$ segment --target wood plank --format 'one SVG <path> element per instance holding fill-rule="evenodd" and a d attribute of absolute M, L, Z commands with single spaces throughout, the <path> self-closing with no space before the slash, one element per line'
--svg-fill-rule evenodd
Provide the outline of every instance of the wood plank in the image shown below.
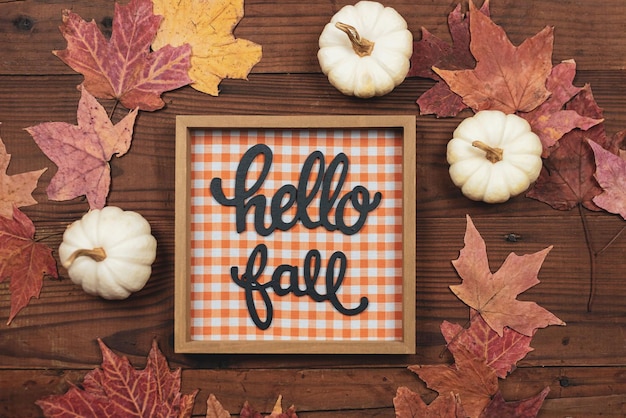
<path fill-rule="evenodd" d="M 269 412 L 279 394 L 283 396 L 283 407 L 294 405 L 299 416 L 318 418 L 337 416 L 366 416 L 394 417 L 393 400 L 398 387 L 404 386 L 420 394 L 427 403 L 437 395 L 425 387 L 418 377 L 403 367 L 386 368 L 372 367 L 371 368 L 311 369 L 187 370 L 183 372 L 182 393 L 190 393 L 199 388 L 193 416 L 206 416 L 206 400 L 211 392 L 235 417 L 246 400 L 257 410 Z M 517 369 L 504 380 L 500 380 L 500 388 L 507 402 L 532 397 L 548 385 L 551 389 L 538 417 L 543 418 L 562 416 L 567 412 L 580 416 L 590 417 L 598 415 L 607 416 L 622 416 L 626 399 L 626 372 L 625 368 L 563 367 L 546 368 Z M 54 369 L 50 370 L 3 370 L 0 385 L 0 416 L 41 417 L 41 412 L 34 402 L 48 395 L 66 393 L 70 384 L 79 384 L 87 370 L 66 371 Z"/>
<path fill-rule="evenodd" d="M 555 26 L 554 62 L 574 58 L 581 69 L 623 69 L 625 65 L 624 50 L 626 35 L 623 30 L 626 8 L 621 0 L 602 0 L 594 2 L 530 0 L 522 2 L 507 0 L 491 3 L 492 16 L 495 22 L 503 27 L 516 45 L 547 26 Z M 320 73 L 316 56 L 318 48 L 317 42 L 323 27 L 342 6 L 354 3 L 350 1 L 329 2 L 318 0 L 303 3 L 297 0 L 281 1 L 279 8 L 274 3 L 261 0 L 245 0 L 245 16 L 235 31 L 236 36 L 256 42 L 263 46 L 263 60 L 252 70 L 256 73 Z M 3 59 L 0 63 L 0 74 L 71 74 L 72 70 L 52 54 L 52 50 L 66 48 L 66 43 L 58 30 L 64 5 L 55 3 L 45 3 L 35 0 L 0 2 L 0 34 L 3 39 Z M 447 15 L 457 2 L 433 2 L 426 0 L 388 0 L 385 5 L 396 8 L 406 19 L 415 39 L 419 39 L 421 26 L 445 40 L 450 39 L 447 24 Z M 103 32 L 110 33 L 114 2 L 109 0 L 83 0 L 72 2 L 71 9 L 85 20 L 94 20 Z"/>
<path fill-rule="evenodd" d="M 166 108 L 156 112 L 139 112 L 133 144 L 127 156 L 111 160 L 113 183 L 108 203 L 138 211 L 148 218 L 159 243 L 153 276 L 144 290 L 124 301 L 107 301 L 88 296 L 61 272 L 62 280 L 45 280 L 42 295 L 21 312 L 10 326 L 1 325 L 0 354 L 0 417 L 42 417 L 34 402 L 45 395 L 65 393 L 71 383 L 79 384 L 86 372 L 102 363 L 96 340 L 101 337 L 116 353 L 127 356 L 135 367 L 142 368 L 154 338 L 173 367 L 183 367 L 183 392 L 201 389 L 193 415 L 204 416 L 207 395 L 214 392 L 231 412 L 238 412 L 245 399 L 268 413 L 278 394 L 283 394 L 285 406 L 293 403 L 303 418 L 358 417 L 395 417 L 392 402 L 397 386 L 408 386 L 429 401 L 435 396 L 406 366 L 414 364 L 449 364 L 452 360 L 438 328 L 443 320 L 466 324 L 469 309 L 451 293 L 448 286 L 460 281 L 450 261 L 458 256 L 469 213 L 486 242 L 491 270 L 495 271 L 509 253 L 526 254 L 554 245 L 539 273 L 540 284 L 521 295 L 519 299 L 536 301 L 566 321 L 568 326 L 539 329 L 532 342 L 533 350 L 500 386 L 507 401 L 533 396 L 546 386 L 552 387 L 539 418 L 626 416 L 626 288 L 624 284 L 626 233 L 605 251 L 600 249 L 625 225 L 621 218 L 603 213 L 586 213 L 593 250 L 597 252 L 593 311 L 587 311 L 591 267 L 578 211 L 560 212 L 522 195 L 498 206 L 468 201 L 449 180 L 444 148 L 455 126 L 470 112 L 448 119 L 417 116 L 416 272 L 416 355 L 185 355 L 173 353 L 174 223 L 174 119 L 178 114 L 257 115 L 324 114 L 417 115 L 416 99 L 434 82 L 412 77 L 387 96 L 364 101 L 340 94 L 320 72 L 316 57 L 318 35 L 332 14 L 350 1 L 285 1 L 245 0 L 245 16 L 235 34 L 263 45 L 264 57 L 247 80 L 224 80 L 218 97 L 207 96 L 187 87 L 165 94 Z M 48 167 L 33 195 L 40 204 L 23 209 L 36 222 L 37 238 L 56 250 L 65 227 L 88 210 L 84 198 L 62 203 L 47 200 L 45 189 L 56 169 L 23 128 L 47 121 L 75 122 L 79 93 L 76 86 L 83 80 L 50 52 L 67 46 L 58 29 L 64 3 L 36 0 L 0 1 L 0 37 L 4 46 L 0 63 L 0 136 L 12 155 L 9 175 Z M 583 2 L 576 0 L 491 0 L 491 14 L 517 44 L 549 25 L 555 26 L 554 62 L 572 58 L 579 64 L 575 85 L 591 84 L 596 99 L 605 112 L 607 133 L 612 134 L 626 127 L 624 100 L 626 96 L 626 32 L 622 29 L 626 11 L 623 0 Z M 406 18 L 417 39 L 422 26 L 449 41 L 446 17 L 457 1 L 390 0 L 384 4 L 395 7 Z M 72 10 L 110 33 L 114 0 L 79 0 L 70 2 Z M 10 298 L 7 282 L 0 284 L 0 323 L 8 316 Z M 116 122 L 127 112 L 118 106 L 113 118 Z M 115 106 L 112 101 L 101 102 L 109 112 Z M 520 237 L 514 242 L 505 239 L 510 232 Z"/>
<path fill-rule="evenodd" d="M 163 112 L 141 112 L 135 128 L 135 139 L 129 154 L 112 160 L 113 184 L 108 203 L 139 211 L 149 219 L 160 245 L 153 275 L 146 289 L 124 302 L 103 301 L 86 295 L 68 280 L 46 281 L 41 298 L 20 313 L 0 344 L 0 369 L 17 363 L 27 367 L 78 367 L 98 364 L 100 356 L 94 341 L 98 336 L 131 358 L 141 361 L 153 337 L 158 336 L 166 353 L 176 365 L 208 367 L 225 362 L 231 367 L 255 367 L 268 360 L 262 356 L 224 357 L 194 357 L 174 356 L 171 348 L 172 322 L 174 191 L 174 118 L 176 114 L 238 113 L 243 114 L 335 113 L 356 114 L 363 112 L 362 101 L 343 96 L 327 85 L 325 77 L 317 75 L 254 75 L 250 81 L 228 81 L 224 97 L 212 98 L 187 88 L 166 95 L 169 105 Z M 622 238 L 598 258 L 596 303 L 593 313 L 587 313 L 585 307 L 589 281 L 589 263 L 578 213 L 555 211 L 541 203 L 522 197 L 502 205 L 491 206 L 468 201 L 450 184 L 443 155 L 446 138 L 457 122 L 453 119 L 438 120 L 423 116 L 418 119 L 418 144 L 424 144 L 417 154 L 418 175 L 417 212 L 417 291 L 418 355 L 388 359 L 390 365 L 437 361 L 443 341 L 438 328 L 443 319 L 464 323 L 468 310 L 447 289 L 459 280 L 450 264 L 462 246 L 466 214 L 470 213 L 487 242 L 492 269 L 496 269 L 510 251 L 527 254 L 555 244 L 540 274 L 542 283 L 523 297 L 532 298 L 561 317 L 569 326 L 539 332 L 533 345 L 537 348 L 526 361 L 528 365 L 621 365 L 626 361 L 622 346 L 614 342 L 614 335 L 623 335 L 624 328 L 622 276 L 626 239 Z M 67 202 L 48 202 L 44 190 L 55 169 L 22 128 L 52 119 L 75 123 L 79 76 L 46 77 L 0 77 L 0 88 L 6 100 L 0 101 L 0 113 L 4 118 L 0 134 L 12 156 L 9 174 L 49 167 L 34 195 L 41 203 L 24 210 L 37 223 L 37 236 L 56 250 L 65 226 L 88 210 L 83 199 Z M 615 95 L 623 95 L 626 75 L 622 72 L 582 72 L 581 79 L 593 82 L 598 100 L 607 108 L 607 127 L 613 132 L 626 125 L 626 118 Z M 422 80 L 411 80 L 387 97 L 369 101 L 367 112 L 379 114 L 407 114 L 415 111 L 415 92 L 429 87 Z M 622 222 L 616 216 L 590 213 L 594 247 L 597 251 L 621 228 Z M 332 359 L 323 356 L 306 359 L 316 365 L 376 364 L 376 358 L 362 357 Z M 275 366 L 297 367 L 302 360 L 295 355 L 268 361 Z M 0 287 L 0 312 L 8 312 L 9 295 L 6 284 Z M 505 235 L 512 232 L 521 236 L 520 242 L 506 242 Z M 289 101 L 276 96 L 276 90 L 284 92 Z M 603 355 L 589 357 L 590 348 Z M 124 111 L 118 110 L 115 115 L 119 119 Z M 312 92 L 326 91 L 326 97 Z"/>
<path fill-rule="evenodd" d="M 163 350 L 175 365 L 191 367 L 212 367 L 225 362 L 230 367 L 298 367 L 303 357 L 292 355 L 276 357 L 256 356 L 185 356 L 172 354 L 173 280 L 171 222 L 153 222 L 160 242 L 155 273 L 143 291 L 125 301 L 106 301 L 88 296 L 66 279 L 61 281 L 46 281 L 40 299 L 32 302 L 3 333 L 5 337 L 0 342 L 0 368 L 11 368 L 13 364 L 31 367 L 77 367 L 99 363 L 99 353 L 94 339 L 103 338 L 112 348 L 142 363 L 153 336 L 157 335 Z M 557 216 L 533 219 L 504 217 L 477 217 L 473 219 L 486 241 L 492 270 L 497 269 L 508 253 L 514 251 L 519 254 L 534 252 L 554 244 L 539 275 L 541 283 L 520 297 L 538 302 L 568 323 L 567 327 L 552 327 L 538 332 L 533 342 L 535 349 L 522 364 L 527 365 L 622 365 L 626 363 L 626 354 L 621 343 L 626 327 L 623 302 L 626 291 L 620 280 L 625 261 L 620 255 L 626 250 L 626 240 L 618 240 L 598 266 L 596 299 L 593 312 L 587 313 L 588 273 L 581 232 L 556 240 L 565 231 L 579 231 L 579 219 Z M 439 357 L 444 346 L 439 327 L 443 319 L 465 324 L 468 314 L 467 307 L 453 296 L 447 286 L 460 282 L 450 263 L 462 247 L 465 219 L 418 219 L 417 246 L 416 298 L 417 354 L 413 356 L 389 356 L 384 359 L 385 364 L 428 363 L 446 361 Z M 381 363 L 377 356 L 309 356 L 306 364 L 346 366 L 361 364 L 365 366 Z M 613 219 L 597 218 L 593 230 L 605 235 L 615 227 Z M 0 295 L 0 312 L 8 312 L 8 289 L 3 285 Z M 526 238 L 516 243 L 509 243 L 502 237 L 512 229 Z"/>

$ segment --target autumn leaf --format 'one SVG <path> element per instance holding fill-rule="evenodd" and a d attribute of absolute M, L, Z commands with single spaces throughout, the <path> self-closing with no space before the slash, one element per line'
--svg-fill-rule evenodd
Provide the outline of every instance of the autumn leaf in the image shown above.
<path fill-rule="evenodd" d="M 11 293 L 11 306 L 7 324 L 11 323 L 20 310 L 27 306 L 32 297 L 39 298 L 44 276 L 49 275 L 55 278 L 58 277 L 56 262 L 49 247 L 34 240 L 35 227 L 31 220 L 23 213 L 14 206 L 13 215 L 11 219 L 0 216 L 0 282 L 10 279 L 9 289 Z"/>
<path fill-rule="evenodd" d="M 603 118 L 594 118 L 581 115 L 576 110 L 564 109 L 564 105 L 583 89 L 572 85 L 576 72 L 576 64 L 572 59 L 560 63 L 553 68 L 546 84 L 547 89 L 551 92 L 550 97 L 543 103 L 531 112 L 518 114 L 529 122 L 533 131 L 539 136 L 544 148 L 543 156 L 547 157 L 550 148 L 565 134 L 576 128 L 586 130 L 602 122 Z"/>
<path fill-rule="evenodd" d="M 471 417 L 478 417 L 481 412 L 489 403 L 498 390 L 498 378 L 494 370 L 482 359 L 477 357 L 462 346 L 458 346 L 450 350 L 454 357 L 454 364 L 450 366 L 446 365 L 421 365 L 409 366 L 409 370 L 417 374 L 426 384 L 429 388 L 438 392 L 440 396 L 452 393 L 458 394 L 465 412 Z"/>
<path fill-rule="evenodd" d="M 276 402 L 270 415 L 265 416 L 265 418 L 297 418 L 297 414 L 295 412 L 295 406 L 291 406 L 285 411 L 283 411 L 282 406 L 282 397 L 280 394 Z M 246 400 L 240 413 L 240 418 L 263 418 L 263 415 L 250 406 L 249 402 Z"/>
<path fill-rule="evenodd" d="M 444 321 L 441 326 L 441 331 L 450 349 L 454 350 L 456 346 L 462 346 L 477 357 L 484 359 L 489 366 L 494 369 L 499 378 L 506 378 L 507 374 L 513 371 L 518 361 L 522 359 L 532 350 L 530 344 L 532 337 L 524 335 L 507 327 L 504 328 L 502 336 L 498 335 L 484 320 L 480 315 L 476 315 L 473 311 L 470 327 L 466 329 L 459 325 Z"/>
<path fill-rule="evenodd" d="M 117 99 L 125 108 L 152 111 L 163 107 L 162 93 L 189 84 L 190 80 L 187 74 L 190 64 L 190 45 L 166 46 L 152 53 L 150 47 L 162 18 L 153 14 L 151 0 L 132 0 L 126 5 L 115 4 L 115 8 L 111 38 L 107 40 L 97 27 L 95 21 L 86 22 L 78 15 L 69 10 L 63 10 L 63 22 L 59 29 L 68 43 L 66 49 L 52 52 L 70 67 L 84 76 L 83 86 L 95 97 L 103 99 Z"/>
<path fill-rule="evenodd" d="M 550 94 L 546 87 L 546 81 L 552 69 L 553 28 L 548 27 L 516 47 L 511 43 L 503 29 L 482 13 L 478 12 L 474 4 L 470 0 L 470 50 L 477 62 L 474 69 L 450 70 L 435 67 L 434 71 L 448 84 L 451 90 L 463 98 L 464 103 L 476 111 L 489 109 L 512 113 L 519 111 L 527 112 L 533 110 L 547 99 Z"/>
<path fill-rule="evenodd" d="M 602 189 L 601 193 L 593 198 L 593 202 L 601 208 L 611 213 L 618 214 L 626 220 L 626 161 L 605 149 L 593 141 L 589 140 L 588 142 L 593 151 L 595 161 L 596 169 L 594 176 Z"/>
<path fill-rule="evenodd" d="M 532 337 L 536 329 L 552 325 L 562 325 L 566 324 L 550 312 L 531 301 L 520 301 L 516 299 L 518 295 L 539 283 L 537 274 L 551 246 L 543 250 L 533 254 L 521 256 L 511 253 L 497 272 L 492 274 L 489 267 L 485 243 L 468 214 L 465 238 L 465 245 L 458 258 L 452 262 L 459 275 L 463 280 L 462 284 L 449 286 L 453 293 L 469 306 L 478 311 L 483 318 L 498 335 L 502 337 L 505 327 L 509 327 L 525 335 Z"/>
<path fill-rule="evenodd" d="M 77 114 L 78 125 L 73 125 L 63 122 L 49 122 L 26 128 L 42 151 L 58 166 L 58 170 L 48 185 L 47 192 L 49 198 L 56 201 L 69 200 L 85 194 L 91 209 L 98 209 L 105 206 L 111 182 L 109 161 L 114 154 L 119 157 L 126 153 L 130 147 L 137 110 L 132 111 L 115 125 L 110 121 L 105 110 L 86 89 L 82 89 Z"/>
<path fill-rule="evenodd" d="M 467 416 L 462 407 L 459 396 L 453 393 L 447 394 L 449 396 L 441 395 L 436 398 L 428 405 L 424 402 L 420 395 L 405 387 L 399 387 L 393 400 L 396 418 L 466 418 Z"/>
<path fill-rule="evenodd" d="M 190 417 L 197 392 L 183 395 L 180 393 L 181 383 L 181 369 L 171 371 L 155 340 L 148 356 L 145 370 L 135 370 L 126 357 L 119 357 L 108 348 L 102 341 L 98 340 L 103 357 L 102 368 L 92 370 L 84 378 L 83 389 L 73 385 L 64 395 L 51 395 L 36 402 L 46 417 L 62 418 L 79 416 L 83 418 L 121 417 L 164 418 Z"/>
<path fill-rule="evenodd" d="M 47 168 L 35 171 L 11 175 L 6 174 L 12 156 L 6 152 L 6 148 L 1 138 L 0 140 L 0 216 L 11 218 L 14 212 L 13 208 L 33 205 L 38 202 L 32 196 L 32 192 L 37 186 L 38 179 Z"/>
<path fill-rule="evenodd" d="M 191 86 L 197 90 L 214 96 L 218 96 L 218 86 L 223 78 L 246 79 L 252 67 L 260 61 L 262 54 L 261 46 L 247 40 L 233 37 L 233 31 L 244 15 L 244 0 L 193 1 L 189 0 L 154 0 L 154 10 L 165 17 L 152 44 L 154 50 L 159 51 L 168 44 L 176 46 L 187 43 L 191 45 L 191 66 L 188 73 L 192 81 Z"/>
<path fill-rule="evenodd" d="M 449 70 L 467 69 L 475 67 L 476 62 L 470 51 L 469 15 L 461 12 L 461 3 L 448 15 L 448 25 L 452 41 L 452 46 L 430 33 L 426 28 L 422 28 L 422 35 L 420 40 L 414 42 L 414 47 L 411 59 L 411 66 L 407 76 L 417 76 L 432 79 L 438 81 L 433 87 L 420 96 L 417 101 L 422 115 L 429 114 L 434 114 L 439 117 L 445 117 L 454 116 L 467 107 L 460 96 L 451 91 L 448 85 L 434 72 L 433 67 L 443 68 Z M 487 0 L 483 4 L 480 11 L 489 17 L 489 1 Z"/>
<path fill-rule="evenodd" d="M 551 388 L 547 387 L 534 397 L 520 401 L 506 402 L 500 392 L 496 393 L 493 399 L 482 412 L 479 418 L 533 418 L 537 416 L 545 398 L 548 394 Z"/>
<path fill-rule="evenodd" d="M 603 122 L 586 130 L 575 129 L 564 135 L 551 150 L 549 155 L 544 161 L 543 167 L 538 178 L 531 189 L 527 193 L 527 197 L 541 201 L 558 210 L 570 210 L 580 205 L 590 210 L 599 211 L 600 209 L 592 200 L 603 191 L 594 177 L 595 169 L 595 163 L 593 153 L 587 141 L 592 140 L 605 148 L 611 147 L 611 139 L 607 138 Z M 598 119 L 603 117 L 602 110 L 595 101 L 590 87 L 586 85 L 566 106 L 566 110 L 572 110 L 583 116 Z"/>
<path fill-rule="evenodd" d="M 231 418 L 231 414 L 227 411 L 217 399 L 214 394 L 210 394 L 207 400 L 207 409 L 206 418 Z"/>

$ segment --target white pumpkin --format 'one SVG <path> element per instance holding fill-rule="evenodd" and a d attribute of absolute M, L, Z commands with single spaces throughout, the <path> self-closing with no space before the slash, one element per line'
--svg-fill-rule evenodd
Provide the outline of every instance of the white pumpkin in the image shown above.
<path fill-rule="evenodd" d="M 500 203 L 527 190 L 532 182 L 536 180 L 542 168 L 542 144 L 538 136 L 532 132 L 529 123 L 524 119 L 516 115 L 493 110 L 484 110 L 477 113 L 472 117 L 466 118 L 459 124 L 447 146 L 447 160 L 450 165 L 449 172 L 452 180 L 456 186 L 460 187 L 463 194 L 473 200 L 491 203 Z"/>
<path fill-rule="evenodd" d="M 123 210 L 113 206 L 107 206 L 102 209 L 91 210 L 80 219 L 71 224 L 64 233 L 62 242 L 59 248 L 60 263 L 68 270 L 69 277 L 75 284 L 80 285 L 88 294 L 97 295 L 105 299 L 124 299 L 144 287 L 151 274 L 151 266 L 156 256 L 156 240 L 151 234 L 151 228 L 147 220 L 136 212 Z"/>
<path fill-rule="evenodd" d="M 413 38 L 405 20 L 396 10 L 373 1 L 361 1 L 353 5 L 348 5 L 339 10 L 324 28 L 319 38 L 318 60 L 323 73 L 328 76 L 330 83 L 345 95 L 352 95 L 362 98 L 385 95 L 390 92 L 405 79 L 410 67 L 410 59 L 413 49 Z"/>

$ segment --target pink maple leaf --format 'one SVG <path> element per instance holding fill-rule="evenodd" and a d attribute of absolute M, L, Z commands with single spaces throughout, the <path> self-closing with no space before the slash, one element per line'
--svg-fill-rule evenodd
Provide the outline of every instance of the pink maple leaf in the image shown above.
<path fill-rule="evenodd" d="M 113 155 L 121 156 L 127 152 L 131 143 L 134 122 L 137 114 L 137 110 L 132 111 L 114 126 L 104 109 L 88 91 L 83 89 L 77 112 L 78 126 L 62 122 L 49 122 L 26 128 L 42 151 L 58 166 L 58 170 L 48 185 L 47 192 L 49 198 L 56 201 L 69 200 L 85 194 L 91 209 L 99 209 L 105 206 L 111 182 L 109 161 Z"/>
<path fill-rule="evenodd" d="M 596 166 L 595 177 L 602 189 L 601 193 L 593 198 L 593 202 L 601 208 L 611 213 L 618 214 L 626 220 L 626 161 L 591 140 L 587 141 L 593 150 Z"/>

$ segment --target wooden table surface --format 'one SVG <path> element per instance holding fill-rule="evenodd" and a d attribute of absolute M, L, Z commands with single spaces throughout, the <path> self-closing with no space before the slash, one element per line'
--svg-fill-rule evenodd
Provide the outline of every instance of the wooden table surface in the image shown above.
<path fill-rule="evenodd" d="M 183 392 L 200 389 L 193 414 L 204 415 L 206 397 L 213 392 L 229 411 L 238 412 L 245 399 L 260 410 L 269 411 L 279 393 L 303 417 L 394 417 L 392 400 L 398 386 L 406 386 L 432 400 L 434 395 L 406 366 L 410 365 L 450 363 L 449 355 L 441 356 L 444 341 L 438 329 L 443 319 L 464 324 L 469 310 L 447 288 L 460 281 L 451 264 L 462 248 L 466 214 L 470 214 L 486 242 L 492 270 L 496 270 L 509 253 L 527 254 L 554 245 L 538 275 L 542 283 L 526 292 L 520 299 L 534 300 L 567 322 L 567 326 L 541 329 L 532 341 L 533 350 L 507 379 L 500 382 L 505 398 L 512 401 L 537 394 L 545 386 L 552 387 L 539 417 L 625 416 L 626 404 L 626 236 L 621 236 L 596 259 L 594 309 L 587 311 L 591 267 L 579 211 L 556 211 L 543 203 L 521 196 L 499 205 L 480 204 L 464 198 L 448 178 L 445 145 L 460 118 L 438 119 L 431 116 L 417 116 L 416 355 L 181 355 L 173 351 L 175 115 L 182 114 L 261 114 L 265 115 L 312 114 L 418 114 L 416 99 L 434 83 L 411 77 L 389 95 L 365 101 L 341 95 L 320 72 L 316 57 L 318 36 L 328 19 L 347 1 L 245 0 L 245 16 L 235 34 L 263 45 L 263 57 L 247 80 L 224 80 L 217 98 L 186 87 L 163 95 L 168 106 L 157 112 L 140 112 L 135 127 L 135 139 L 129 154 L 112 160 L 112 188 L 107 203 L 140 212 L 149 220 L 159 244 L 152 277 L 141 292 L 124 301 L 107 301 L 89 296 L 71 282 L 62 268 L 60 280 L 45 279 L 40 298 L 32 301 L 9 326 L 0 320 L 0 417 L 42 416 L 34 402 L 45 395 L 62 393 L 102 362 L 97 337 L 141 369 L 154 338 L 173 367 L 182 367 Z M 50 52 L 67 46 L 58 29 L 63 9 L 70 8 L 87 20 L 94 19 L 103 31 L 109 31 L 114 2 L 110 0 L 0 0 L 0 135 L 11 156 L 9 175 L 48 167 L 33 195 L 39 204 L 22 209 L 35 222 L 38 238 L 56 251 L 64 228 L 88 210 L 85 199 L 62 202 L 49 201 L 45 190 L 56 169 L 23 128 L 47 121 L 75 123 L 81 78 Z M 626 129 L 626 3 L 622 0 L 491 0 L 492 18 L 518 43 L 549 25 L 555 27 L 554 63 L 573 58 L 579 64 L 575 85 L 590 83 L 599 105 L 604 108 L 608 134 Z M 405 17 L 416 39 L 422 26 L 444 39 L 450 39 L 445 19 L 457 2 L 446 0 L 387 0 Z M 615 215 L 587 212 L 592 248 L 598 252 L 625 223 Z M 7 283 L 0 286 L 0 317 L 8 318 L 10 295 Z M 516 243 L 504 239 L 509 232 L 520 236 Z"/>

